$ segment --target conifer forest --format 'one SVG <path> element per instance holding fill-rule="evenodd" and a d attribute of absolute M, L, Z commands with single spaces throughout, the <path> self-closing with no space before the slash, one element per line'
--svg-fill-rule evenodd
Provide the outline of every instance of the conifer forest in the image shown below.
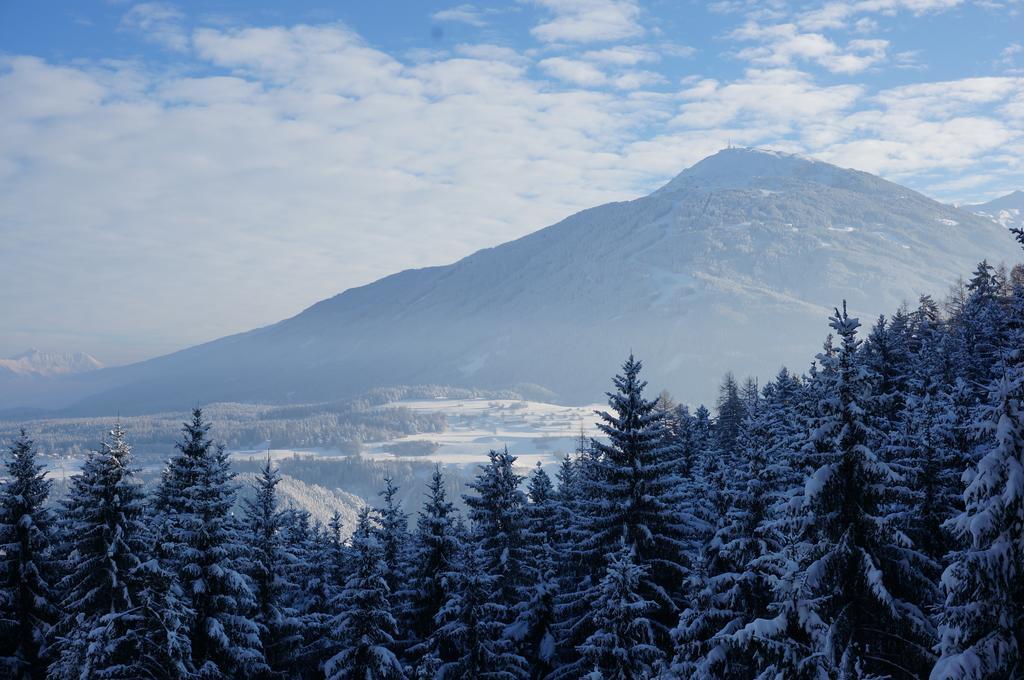
<path fill-rule="evenodd" d="M 57 500 L 27 432 L 9 444 L 0 501 L 0 673 L 5 678 L 317 678 L 458 680 L 691 678 L 760 680 L 850 678 L 1010 679 L 1024 677 L 1024 271 L 1003 272 L 984 262 L 943 301 L 927 297 L 866 324 L 849 315 L 842 301 L 822 326 L 823 348 L 805 367 L 784 368 L 765 384 L 725 377 L 714 409 L 677 404 L 646 385 L 641 359 L 629 355 L 609 385 L 607 410 L 596 414 L 603 437 L 583 438 L 552 475 L 541 467 L 523 471 L 508 450 L 491 451 L 459 505 L 445 490 L 444 470 L 438 466 L 417 507 L 401 507 L 390 479 L 347 537 L 336 520 L 324 526 L 276 497 L 279 474 L 268 459 L 241 511 L 234 510 L 238 490 L 225 449 L 212 440 L 204 412 L 195 409 L 154 488 L 143 488 L 132 460 L 131 433 L 116 426 Z"/>

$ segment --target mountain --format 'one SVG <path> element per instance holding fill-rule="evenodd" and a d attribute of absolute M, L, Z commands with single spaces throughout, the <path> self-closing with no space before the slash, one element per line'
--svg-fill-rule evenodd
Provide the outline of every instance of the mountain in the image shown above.
<path fill-rule="evenodd" d="M 1007 195 L 982 204 L 962 206 L 966 209 L 976 214 L 993 220 L 1005 228 L 1024 228 L 1024 191 L 1018 190 Z"/>
<path fill-rule="evenodd" d="M 405 271 L 327 299 L 284 321 L 137 364 L 72 377 L 37 405 L 69 407 L 77 413 L 136 412 L 175 408 L 212 401 L 315 401 L 351 396 L 373 387 L 403 384 L 440 384 L 493 388 L 540 385 L 569 402 L 590 403 L 600 399 L 612 375 L 631 350 L 646 363 L 652 388 L 666 387 L 683 400 L 710 400 L 724 371 L 769 376 L 784 363 L 799 371 L 805 370 L 826 334 L 829 311 L 844 300 L 867 321 L 925 293 L 939 295 L 983 258 L 1017 257 L 1018 249 L 1004 227 L 872 175 L 793 155 L 731 147 L 699 162 L 648 196 L 585 210 L 518 240 L 480 251 L 450 265 Z"/>
<path fill-rule="evenodd" d="M 31 376 L 48 377 L 77 374 L 100 369 L 104 366 L 93 357 L 82 352 L 64 353 L 42 352 L 36 349 L 30 349 L 22 353 L 6 359 L 0 359 L 0 372 L 4 371 L 19 376 Z"/>

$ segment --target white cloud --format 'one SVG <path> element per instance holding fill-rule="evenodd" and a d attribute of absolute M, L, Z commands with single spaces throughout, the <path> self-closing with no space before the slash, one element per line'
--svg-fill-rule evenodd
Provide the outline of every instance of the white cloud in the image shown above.
<path fill-rule="evenodd" d="M 1024 46 L 1019 42 L 1014 42 L 1005 47 L 1000 53 L 1000 56 L 996 63 L 998 67 L 1002 68 L 1005 73 L 1014 74 L 1020 74 L 1024 73 Z"/>
<path fill-rule="evenodd" d="M 646 62 L 658 62 L 662 56 L 655 50 L 647 46 L 619 45 L 614 47 L 598 50 L 585 51 L 582 55 L 583 59 L 622 66 L 632 66 Z"/>
<path fill-rule="evenodd" d="M 531 35 L 544 42 L 557 42 L 580 43 L 616 41 L 637 37 L 644 34 L 644 28 L 639 24 L 640 8 L 634 0 L 530 0 L 535 4 L 544 8 L 554 16 L 531 28 Z"/>
<path fill-rule="evenodd" d="M 659 46 L 635 42 L 534 54 L 492 44 L 460 45 L 417 62 L 375 48 L 345 25 L 199 28 L 186 37 L 189 50 L 175 57 L 185 75 L 136 63 L 79 61 L 63 65 L 23 56 L 0 56 L 0 199 L 0 223 L 5 230 L 0 257 L 0 303 L 6 328 L 50 328 L 64 347 L 93 351 L 108 362 L 138 358 L 278 320 L 319 299 L 404 268 L 446 263 L 475 250 L 528 233 L 581 208 L 642 194 L 729 141 L 809 153 L 928 186 L 927 172 L 952 167 L 1002 177 L 1024 157 L 1024 86 L 1021 78 L 1003 77 L 924 82 L 874 93 L 865 83 L 825 84 L 802 68 L 805 63 L 851 71 L 884 47 L 866 39 L 843 45 L 803 38 L 804 30 L 763 34 L 757 47 L 800 40 L 755 58 L 762 65 L 733 78 L 687 77 L 678 91 L 663 86 Z M 188 313 L 195 321 L 184 328 L 174 321 Z M 1 344 L 21 340 L 4 330 Z"/>
<path fill-rule="evenodd" d="M 850 41 L 842 48 L 824 35 L 817 33 L 802 32 L 795 23 L 765 25 L 749 22 L 731 33 L 732 38 L 742 41 L 755 41 L 763 44 L 742 49 L 736 54 L 739 58 L 747 60 L 754 64 L 770 66 L 787 66 L 798 60 L 815 62 L 833 73 L 855 74 L 885 60 L 888 42 L 884 40 L 856 39 Z"/>
<path fill-rule="evenodd" d="M 538 66 L 551 76 L 577 85 L 593 87 L 606 84 L 608 78 L 604 72 L 589 62 L 562 57 L 553 57 L 539 61 Z"/>
<path fill-rule="evenodd" d="M 188 36 L 183 25 L 184 16 L 173 4 L 162 2 L 148 2 L 134 5 L 122 16 L 120 24 L 121 29 L 140 33 L 148 40 L 160 44 L 172 50 L 182 52 L 188 49 Z"/>
<path fill-rule="evenodd" d="M 726 126 L 749 127 L 762 130 L 769 128 L 787 134 L 798 128 L 809 131 L 818 125 L 840 116 L 854 105 L 864 94 L 864 87 L 853 85 L 820 87 L 805 73 L 790 69 L 755 70 L 748 71 L 743 79 L 726 83 L 710 80 L 700 81 L 680 94 L 684 101 L 680 113 L 673 122 L 680 126 L 697 129 L 718 128 Z"/>
<path fill-rule="evenodd" d="M 463 4 L 436 12 L 431 15 L 435 21 L 464 23 L 476 27 L 483 27 L 487 25 L 487 21 L 484 18 L 484 12 L 471 4 Z"/>
<path fill-rule="evenodd" d="M 800 15 L 798 22 L 803 29 L 814 30 L 845 28 L 853 18 L 863 14 L 891 14 L 901 11 L 908 11 L 916 15 L 944 11 L 962 4 L 964 0 L 859 0 L 855 1 L 839 0 L 825 3 L 822 7 L 804 12 Z M 861 29 L 866 26 L 861 23 Z"/>

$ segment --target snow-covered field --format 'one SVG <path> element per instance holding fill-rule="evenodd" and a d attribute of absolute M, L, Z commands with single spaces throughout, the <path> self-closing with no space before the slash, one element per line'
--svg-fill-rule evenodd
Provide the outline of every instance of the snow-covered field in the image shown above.
<path fill-rule="evenodd" d="M 406 459 L 456 465 L 474 464 L 486 461 L 489 450 L 506 447 L 519 458 L 519 463 L 524 466 L 553 463 L 565 453 L 574 451 L 581 431 L 588 437 L 599 436 L 594 411 L 603 407 L 597 404 L 589 406 L 564 406 L 540 402 L 519 400 L 457 399 L 432 399 L 391 402 L 378 408 L 402 407 L 421 412 L 444 413 L 449 426 L 445 432 L 416 434 L 389 441 L 367 443 L 362 455 L 370 459 L 382 460 Z M 327 449 L 270 449 L 269 454 L 273 460 L 313 455 L 319 458 L 341 457 L 341 452 Z M 269 451 L 258 448 L 230 452 L 233 458 L 243 460 L 264 460 Z"/>
<path fill-rule="evenodd" d="M 440 399 L 396 402 L 384 407 L 403 407 L 419 411 L 444 413 L 448 422 L 447 432 L 412 435 L 392 441 L 372 444 L 364 455 L 377 459 L 407 458 L 452 464 L 471 464 L 486 461 L 489 450 L 506 448 L 519 458 L 519 464 L 525 466 L 553 463 L 565 453 L 574 451 L 581 431 L 588 437 L 597 436 L 595 409 L 607 408 L 600 405 L 582 406 L 564 406 L 540 402 L 517 400 L 472 400 Z M 405 451 L 417 442 L 439 444 L 433 452 L 410 455 Z"/>

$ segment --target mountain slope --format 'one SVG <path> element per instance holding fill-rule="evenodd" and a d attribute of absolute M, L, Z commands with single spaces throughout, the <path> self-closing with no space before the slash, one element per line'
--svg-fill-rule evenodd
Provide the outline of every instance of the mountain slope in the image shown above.
<path fill-rule="evenodd" d="M 611 375 L 631 349 L 648 363 L 650 381 L 685 399 L 710 399 L 723 370 L 768 375 L 784 362 L 802 371 L 825 335 L 828 311 L 846 297 L 852 309 L 866 316 L 887 313 L 924 292 L 942 295 L 956 276 L 968 273 L 981 258 L 997 259 L 1017 251 L 1004 227 L 871 175 L 796 156 L 745 149 L 727 149 L 698 163 L 649 196 L 586 210 L 518 240 L 478 252 L 448 266 L 405 271 L 317 303 L 291 319 L 135 365 L 96 372 L 79 381 L 69 380 L 62 398 L 79 412 L 154 410 L 217 400 L 320 400 L 356 394 L 374 386 L 434 383 L 501 388 L 529 382 L 551 389 L 564 400 L 588 404 L 600 398 Z"/>
<path fill-rule="evenodd" d="M 993 220 L 1005 228 L 1024 228 L 1024 191 L 1018 190 L 1007 195 L 982 204 L 964 206 L 964 208 L 976 214 Z"/>

